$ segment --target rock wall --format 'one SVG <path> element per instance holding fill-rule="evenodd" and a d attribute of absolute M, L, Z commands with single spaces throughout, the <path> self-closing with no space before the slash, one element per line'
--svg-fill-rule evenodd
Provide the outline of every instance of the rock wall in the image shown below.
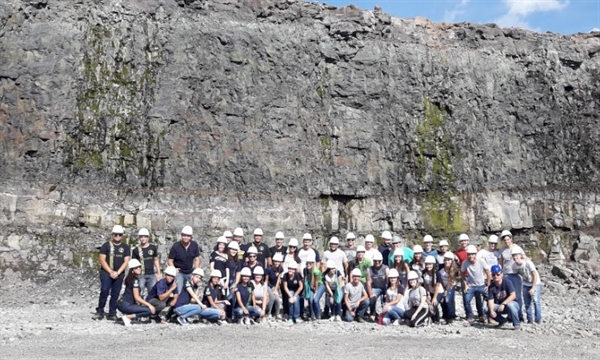
<path fill-rule="evenodd" d="M 164 254 L 184 224 L 190 224 L 206 248 L 224 229 L 263 227 L 268 243 L 277 229 L 297 237 L 308 230 L 317 236 L 319 247 L 328 236 L 354 231 L 362 236 L 388 229 L 416 243 L 426 233 L 454 240 L 458 232 L 468 232 L 479 244 L 490 234 L 508 228 L 537 260 L 563 261 L 573 256 L 587 260 L 595 258 L 600 216 L 599 165 L 600 33 L 561 36 L 472 24 L 435 24 L 421 18 L 399 20 L 378 10 L 368 11 L 287 0 L 217 0 L 71 1 L 11 0 L 0 3 L 0 268 L 40 277 L 72 267 L 93 268 L 98 247 L 116 222 L 124 225 L 134 235 L 139 227 L 148 227 Z"/>

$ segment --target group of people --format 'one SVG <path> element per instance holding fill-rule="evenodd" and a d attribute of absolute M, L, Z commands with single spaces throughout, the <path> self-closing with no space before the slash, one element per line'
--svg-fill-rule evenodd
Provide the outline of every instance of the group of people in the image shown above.
<path fill-rule="evenodd" d="M 311 233 L 303 234 L 301 247 L 297 238 L 291 238 L 285 246 L 283 232 L 276 232 L 274 245 L 270 247 L 263 242 L 263 231 L 255 228 L 252 241 L 245 244 L 243 230 L 227 231 L 218 239 L 209 257 L 209 274 L 204 285 L 205 274 L 200 263 L 201 248 L 193 239 L 193 229 L 186 225 L 181 232 L 181 239 L 172 246 L 168 255 L 166 267 L 162 272 L 156 246 L 150 243 L 148 229 L 139 229 L 139 244 L 132 248 L 121 241 L 124 232 L 122 226 L 117 225 L 112 228 L 112 238 L 101 246 L 99 258 L 101 290 L 94 320 L 103 320 L 107 300 L 110 294 L 108 320 L 118 320 L 117 309 L 122 313 L 121 319 L 126 326 L 136 319 L 154 319 L 161 322 L 172 320 L 185 325 L 195 318 L 222 325 L 227 322 L 250 324 L 257 322 L 284 320 L 291 323 L 327 318 L 331 321 L 377 322 L 382 325 L 406 324 L 414 328 L 430 322 L 448 324 L 456 319 L 455 292 L 457 286 L 461 289 L 466 321 L 473 323 L 476 319 L 471 304 L 474 297 L 479 322 L 494 320 L 499 327 L 510 321 L 517 330 L 523 320 L 523 307 L 529 323 L 541 323 L 541 281 L 534 264 L 514 242 L 510 231 L 504 230 L 500 236 L 491 235 L 486 250 L 469 244 L 469 237 L 465 233 L 458 236 L 460 247 L 451 253 L 448 240 L 441 240 L 436 250 L 432 236 L 425 235 L 422 245 L 404 246 L 402 239 L 385 230 L 381 235 L 381 245 L 376 246 L 374 235 L 366 235 L 363 245 L 355 246 L 356 236 L 351 232 L 346 235 L 343 247 L 337 237 L 332 237 L 322 254 L 314 248 Z M 498 249 L 499 240 L 504 242 L 504 247 Z"/>

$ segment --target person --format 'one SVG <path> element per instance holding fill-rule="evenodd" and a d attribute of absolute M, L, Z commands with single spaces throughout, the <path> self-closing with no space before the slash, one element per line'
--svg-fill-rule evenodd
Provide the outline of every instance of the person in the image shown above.
<path fill-rule="evenodd" d="M 287 253 L 284 258 L 283 267 L 283 272 L 287 272 L 288 268 L 288 265 L 293 262 L 299 263 L 300 262 L 300 258 L 298 256 L 298 240 L 294 238 L 291 238 L 288 243 L 287 249 Z"/>
<path fill-rule="evenodd" d="M 253 237 L 254 241 L 242 247 L 242 250 L 247 251 L 251 248 L 255 248 L 257 257 L 256 260 L 263 269 L 271 265 L 271 253 L 269 247 L 263 243 L 263 232 L 261 228 L 256 228 L 253 233 Z"/>
<path fill-rule="evenodd" d="M 100 266 L 99 275 L 101 286 L 98 305 L 95 315 L 91 318 L 94 320 L 100 320 L 104 319 L 104 310 L 109 294 L 110 296 L 109 308 L 107 320 L 115 321 L 118 319 L 116 315 L 117 306 L 117 302 L 123 282 L 125 270 L 127 268 L 131 252 L 129 246 L 121 241 L 124 233 L 122 226 L 116 224 L 112 229 L 112 239 L 104 243 L 100 248 L 99 261 Z"/>
<path fill-rule="evenodd" d="M 508 320 L 512 321 L 514 330 L 520 329 L 520 324 L 518 310 L 518 305 L 516 301 L 516 293 L 512 282 L 508 279 L 504 279 L 502 269 L 500 265 L 495 265 L 491 267 L 491 271 L 493 278 L 493 282 L 489 289 L 487 294 L 488 302 L 489 316 L 497 322 L 497 327 L 502 327 Z M 507 315 L 508 319 L 505 318 L 501 315 Z"/>
<path fill-rule="evenodd" d="M 175 243 L 171 248 L 168 256 L 167 265 L 170 266 L 174 266 L 178 272 L 176 278 L 178 295 L 180 294 L 186 282 L 187 282 L 191 279 L 193 270 L 200 267 L 200 248 L 197 242 L 192 240 L 193 231 L 191 226 L 184 226 L 181 232 L 181 241 Z"/>
<path fill-rule="evenodd" d="M 243 264 L 243 267 L 246 267 L 249 268 L 253 273 L 255 268 L 260 267 L 262 268 L 261 264 L 258 260 L 258 250 L 254 246 L 250 246 L 250 247 L 246 249 L 246 258 L 247 262 Z"/>
<path fill-rule="evenodd" d="M 355 259 L 356 255 L 356 248 L 355 241 L 356 237 L 354 233 L 350 232 L 346 235 L 346 244 L 342 249 L 346 255 L 348 262 L 349 262 Z"/>
<path fill-rule="evenodd" d="M 436 260 L 438 255 L 438 251 L 437 250 L 433 248 L 433 237 L 430 235 L 425 235 L 423 239 L 423 245 L 424 247 L 423 252 L 423 256 L 425 257 L 429 256 L 433 256 Z"/>
<path fill-rule="evenodd" d="M 499 254 L 497 250 L 498 236 L 493 234 L 488 238 L 488 249 L 483 249 L 478 252 L 477 258 L 485 261 L 489 265 L 491 266 L 499 264 L 498 259 Z"/>
<path fill-rule="evenodd" d="M 276 252 L 272 258 L 272 265 L 265 271 L 266 281 L 268 285 L 269 301 L 267 305 L 267 312 L 268 320 L 272 315 L 277 320 L 281 320 L 280 309 L 282 305 L 282 299 L 280 290 L 281 282 L 281 276 L 283 273 L 283 266 L 282 268 L 283 256 L 281 253 Z"/>
<path fill-rule="evenodd" d="M 193 316 L 198 316 L 203 319 L 219 324 L 220 324 L 221 313 L 215 309 L 209 308 L 204 304 L 201 301 L 199 297 L 199 290 L 202 279 L 204 276 L 204 270 L 197 268 L 192 271 L 191 278 L 185 282 L 181 292 L 179 294 L 174 311 L 177 316 L 177 321 L 182 325 L 187 325 L 188 323 L 187 319 Z"/>
<path fill-rule="evenodd" d="M 310 255 L 306 261 L 306 267 L 303 272 L 304 282 L 304 298 L 308 300 L 310 317 L 311 321 L 321 320 L 321 309 L 320 302 L 321 298 L 325 292 L 325 287 L 323 284 L 322 273 L 320 269 L 316 266 L 315 261 L 316 260 L 314 256 Z M 301 308 L 301 314 L 303 311 L 301 306 Z"/>
<path fill-rule="evenodd" d="M 226 243 L 229 244 L 233 239 L 233 235 L 231 231 L 227 230 L 225 230 L 222 236 L 226 239 Z"/>
<path fill-rule="evenodd" d="M 288 313 L 288 323 L 298 323 L 303 321 L 300 318 L 300 302 L 301 300 L 299 296 L 302 292 L 304 288 L 301 275 L 297 271 L 299 264 L 294 261 L 288 264 L 288 270 L 287 274 L 284 274 L 283 283 L 283 290 L 287 297 L 289 306 Z"/>
<path fill-rule="evenodd" d="M 403 241 L 401 237 L 400 240 L 400 246 L 402 249 L 404 253 L 404 254 L 403 258 L 406 263 L 409 264 L 412 262 L 414 254 L 412 249 L 406 246 L 403 246 Z"/>
<path fill-rule="evenodd" d="M 341 321 L 341 303 L 343 295 L 342 287 L 344 283 L 344 279 L 341 273 L 337 268 L 336 264 L 330 259 L 326 264 L 326 270 L 323 277 L 326 293 L 326 298 L 325 303 L 330 309 L 329 313 L 330 313 L 329 321 Z"/>
<path fill-rule="evenodd" d="M 164 274 L 164 278 L 159 280 L 152 288 L 147 295 L 146 300 L 148 302 L 156 309 L 154 316 L 155 319 L 160 319 L 163 323 L 165 319 L 159 318 L 160 313 L 167 307 L 167 303 L 170 306 L 174 306 L 177 301 L 178 294 L 176 293 L 177 285 L 175 280 L 176 274 L 176 269 L 171 266 L 165 269 Z"/>
<path fill-rule="evenodd" d="M 142 264 L 141 268 L 142 272 L 138 280 L 140 285 L 140 288 L 144 294 L 148 294 L 157 281 L 161 279 L 161 272 L 158 253 L 156 245 L 152 244 L 149 244 L 149 231 L 145 228 L 141 228 L 138 233 L 139 245 L 132 250 L 132 258 L 138 260 Z"/>
<path fill-rule="evenodd" d="M 233 309 L 235 304 L 236 298 L 235 292 L 237 288 L 237 274 L 242 268 L 242 263 L 240 260 L 238 255 L 239 247 L 238 243 L 235 241 L 231 241 L 227 247 L 228 252 L 228 256 L 226 272 L 224 283 L 227 284 L 227 291 L 226 298 L 230 303 L 230 305 L 226 307 L 226 313 L 228 321 L 233 321 Z"/>
<path fill-rule="evenodd" d="M 526 258 L 521 248 L 516 246 L 512 248 L 512 254 L 514 263 L 512 268 L 523 278 L 523 297 L 528 323 L 533 324 L 533 323 L 540 324 L 542 319 L 541 298 L 541 282 L 539 274 L 535 266 L 531 260 Z"/>
<path fill-rule="evenodd" d="M 455 295 L 455 281 L 459 273 L 458 268 L 454 260 L 455 260 L 454 254 L 450 252 L 444 252 L 444 267 L 438 270 L 436 277 L 439 290 L 436 301 L 442 307 L 442 318 L 446 324 L 451 324 L 456 316 Z"/>
<path fill-rule="evenodd" d="M 373 265 L 367 269 L 367 276 L 366 287 L 370 302 L 369 314 L 370 314 L 369 319 L 373 322 L 375 322 L 377 318 L 376 309 L 378 299 L 380 298 L 384 307 L 386 298 L 385 299 L 388 272 L 389 272 L 388 266 L 383 265 L 383 255 L 378 251 L 374 256 L 373 261 Z"/>
<path fill-rule="evenodd" d="M 365 254 L 366 250 L 364 246 L 357 246 L 357 253 L 356 258 L 348 263 L 348 271 L 350 272 L 355 269 L 359 269 L 361 272 L 361 282 L 366 284 L 367 269 L 373 264 L 370 260 L 365 258 Z"/>
<path fill-rule="evenodd" d="M 399 274 L 399 281 L 402 287 L 406 288 L 407 282 L 407 276 L 410 271 L 409 265 L 404 261 L 404 252 L 402 248 L 395 248 L 393 255 L 393 260 L 391 268 L 393 268 L 397 270 Z"/>
<path fill-rule="evenodd" d="M 422 280 L 422 284 L 425 289 L 427 293 L 427 301 L 429 308 L 428 312 L 432 319 L 434 323 L 439 323 L 440 319 L 437 300 L 440 289 L 438 286 L 437 275 L 437 260 L 432 256 L 430 255 L 425 258 L 424 263 L 425 267 L 421 275 Z"/>
<path fill-rule="evenodd" d="M 148 317 L 153 314 L 155 314 L 156 309 L 141 297 L 139 277 L 142 275 L 141 264 L 137 259 L 133 259 L 128 262 L 129 272 L 125 280 L 125 289 L 122 297 L 118 302 L 117 307 L 123 314 L 122 319 L 125 326 L 130 326 L 132 319 Z"/>
<path fill-rule="evenodd" d="M 417 327 L 424 324 L 428 315 L 427 296 L 426 291 L 423 287 L 419 285 L 418 279 L 418 275 L 415 271 L 410 271 L 407 277 L 408 281 L 408 286 L 405 292 L 405 297 L 408 298 L 408 309 L 403 313 L 403 318 L 408 321 L 410 327 Z"/>
<path fill-rule="evenodd" d="M 223 235 L 217 239 L 217 242 L 214 251 L 210 254 L 209 261 L 209 266 L 211 273 L 215 270 L 219 271 L 221 275 L 225 275 L 222 280 L 220 276 L 221 285 L 224 289 L 228 289 L 227 265 L 228 257 L 227 252 L 227 248 L 228 244 L 226 239 Z"/>
<path fill-rule="evenodd" d="M 362 273 L 359 268 L 356 268 L 351 271 L 351 281 L 345 285 L 344 290 L 345 318 L 346 322 L 351 322 L 355 320 L 360 323 L 365 322 L 364 317 L 370 303 L 369 297 L 363 284 L 361 281 Z"/>
<path fill-rule="evenodd" d="M 395 255 L 395 251 L 398 249 L 402 250 L 403 255 L 403 259 L 408 265 L 412 262 L 414 255 L 413 250 L 407 247 L 402 247 L 402 238 L 394 236 L 392 240 L 393 251 L 392 249 L 388 256 L 388 264 L 390 268 L 393 266 L 394 262 Z M 402 279 L 402 274 L 400 271 L 400 273 Z"/>
<path fill-rule="evenodd" d="M 394 252 L 396 249 L 400 249 L 402 248 L 401 243 L 401 238 L 398 236 L 393 236 L 391 243 L 391 247 L 388 252 L 387 250 L 382 253 L 382 254 L 384 258 L 384 263 L 390 268 L 392 268 L 394 263 Z"/>
<path fill-rule="evenodd" d="M 244 255 L 245 253 L 245 249 L 244 234 L 243 229 L 238 227 L 234 230 L 233 235 L 233 241 L 237 242 L 240 249 L 239 249 L 237 254 L 240 261 L 244 261 L 245 257 Z"/>
<path fill-rule="evenodd" d="M 462 267 L 462 262 L 463 262 L 468 259 L 467 251 L 466 251 L 469 244 L 469 237 L 467 234 L 463 233 L 461 234 L 460 234 L 458 238 L 459 242 L 459 247 L 454 253 L 454 254 L 458 259 L 458 265 Z"/>
<path fill-rule="evenodd" d="M 477 310 L 480 322 L 485 322 L 484 300 L 487 294 L 491 279 L 490 271 L 490 267 L 485 261 L 477 260 L 477 248 L 473 245 L 468 245 L 465 251 L 469 256 L 462 262 L 461 269 L 462 282 L 464 291 L 463 294 L 463 301 L 466 314 L 466 320 L 471 324 L 474 320 L 474 316 L 471 305 L 471 300 L 475 297 Z"/>
<path fill-rule="evenodd" d="M 226 314 L 225 307 L 231 304 L 228 300 L 224 299 L 223 292 L 223 287 L 221 283 L 222 274 L 220 270 L 212 270 L 210 274 L 209 281 L 207 285 L 204 290 L 204 294 L 202 299 L 202 303 L 208 308 L 218 311 L 219 315 L 218 324 L 223 324 L 222 321 L 226 319 Z"/>
<path fill-rule="evenodd" d="M 254 269 L 252 282 L 253 286 L 253 290 L 252 294 L 253 298 L 253 306 L 259 311 L 259 315 L 256 319 L 257 323 L 267 316 L 267 308 L 269 301 L 268 285 L 264 281 L 264 269 L 259 266 Z"/>
<path fill-rule="evenodd" d="M 390 324 L 399 325 L 399 320 L 403 318 L 404 308 L 401 306 L 404 292 L 404 288 L 400 284 L 398 271 L 395 269 L 389 269 L 388 282 L 386 292 L 386 302 L 382 309 L 382 324 L 386 325 Z"/>
<path fill-rule="evenodd" d="M 445 261 L 445 254 L 448 252 L 454 256 L 456 256 L 454 254 L 448 251 L 449 249 L 449 244 L 448 240 L 444 239 L 442 239 L 439 244 L 438 254 L 437 256 L 438 268 L 440 269 L 444 267 Z"/>
<path fill-rule="evenodd" d="M 373 235 L 372 234 L 368 234 L 365 238 L 365 258 L 372 262 L 373 262 L 373 258 L 375 254 L 379 252 L 374 246 L 374 244 L 375 240 Z"/>
<path fill-rule="evenodd" d="M 235 320 L 240 324 L 254 324 L 254 318 L 258 318 L 261 314 L 259 309 L 256 306 L 255 298 L 253 294 L 254 286 L 250 279 L 252 276 L 252 272 L 250 268 L 244 267 L 240 272 L 241 277 L 240 282 L 237 286 L 237 291 L 235 292 L 236 298 L 235 306 L 233 311 Z"/>
<path fill-rule="evenodd" d="M 423 279 L 422 277 L 425 266 L 423 254 L 423 248 L 419 245 L 415 245 L 413 248 L 413 259 L 411 263 L 409 265 L 409 269 L 416 272 L 419 276 L 418 280 L 421 285 L 423 283 Z"/>
<path fill-rule="evenodd" d="M 282 259 L 286 254 L 287 252 L 287 247 L 283 246 L 284 240 L 284 236 L 283 232 L 279 231 L 275 234 L 275 244 L 274 246 L 270 248 L 270 252 L 273 258 L 277 253 L 281 254 Z"/>
<path fill-rule="evenodd" d="M 348 259 L 346 253 L 339 248 L 339 239 L 335 236 L 330 239 L 329 244 L 329 250 L 325 251 L 323 255 L 322 262 L 322 271 L 325 272 L 326 268 L 326 263 L 330 260 L 334 261 L 336 265 L 337 270 L 345 277 L 347 272 L 348 266 Z"/>
<path fill-rule="evenodd" d="M 305 233 L 303 236 L 303 247 L 298 251 L 297 255 L 300 260 L 300 269 L 301 271 L 305 268 L 306 264 L 306 260 L 310 254 L 314 254 L 317 263 L 320 263 L 321 259 L 318 251 L 312 247 L 312 241 L 313 243 L 312 237 L 310 233 Z"/>
<path fill-rule="evenodd" d="M 514 262 L 512 254 L 512 249 L 517 248 L 522 250 L 518 245 L 514 244 L 512 233 L 507 230 L 503 230 L 500 237 L 505 244 L 505 246 L 499 250 L 499 264 L 502 268 L 504 277 L 510 280 L 515 290 L 516 296 L 516 301 L 518 305 L 518 312 L 520 321 L 523 321 L 523 316 L 522 312 L 523 306 L 522 289 L 523 285 L 521 277 L 513 267 Z"/>
<path fill-rule="evenodd" d="M 381 235 L 382 243 L 382 244 L 378 246 L 377 250 L 383 255 L 383 254 L 387 249 L 388 253 L 390 248 L 391 250 L 392 245 L 391 244 L 392 236 L 390 232 L 388 231 L 383 231 Z M 388 264 L 383 264 L 386 265 Z"/>

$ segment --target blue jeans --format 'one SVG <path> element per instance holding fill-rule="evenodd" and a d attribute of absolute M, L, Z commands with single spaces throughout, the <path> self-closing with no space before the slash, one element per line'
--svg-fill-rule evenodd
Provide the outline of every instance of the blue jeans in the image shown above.
<path fill-rule="evenodd" d="M 363 318 L 370 304 L 370 300 L 366 299 L 358 304 L 358 306 L 353 306 L 352 309 L 346 309 L 345 316 L 346 321 L 351 323 L 354 319 L 355 318 L 351 315 L 349 310 L 351 310 L 355 311 L 355 315 Z"/>
<path fill-rule="evenodd" d="M 484 300 L 487 294 L 485 292 L 485 285 L 479 286 L 470 286 L 467 291 L 463 295 L 463 300 L 467 319 L 472 319 L 474 316 L 471 305 L 471 301 L 475 296 L 477 312 L 480 317 L 485 315 L 484 306 Z"/>
<path fill-rule="evenodd" d="M 300 296 L 296 296 L 296 302 L 292 303 L 290 298 L 288 298 L 288 315 L 289 319 L 293 319 L 294 320 L 300 318 L 301 307 L 301 303 L 305 302 L 304 301 L 304 298 Z"/>
<path fill-rule="evenodd" d="M 389 311 L 384 314 L 383 323 L 387 325 L 396 320 L 398 320 L 402 318 L 404 314 L 404 310 L 399 307 L 394 305 L 395 306 L 391 306 Z"/>
<path fill-rule="evenodd" d="M 252 318 L 260 317 L 260 310 L 252 306 L 247 306 L 246 308 L 248 311 L 248 315 L 251 319 Z M 245 316 L 243 312 L 242 308 L 238 307 L 233 309 L 234 316 L 234 320 L 235 319 L 243 318 Z"/>
<path fill-rule="evenodd" d="M 321 312 L 320 301 L 322 297 L 325 292 L 325 285 L 319 285 L 317 289 L 316 294 L 309 300 L 310 308 L 310 314 L 311 318 L 320 318 L 321 316 Z"/>
<path fill-rule="evenodd" d="M 148 307 L 136 304 L 131 304 L 125 301 L 119 301 L 117 305 L 119 311 L 126 315 L 135 315 L 135 319 L 136 318 L 148 317 L 152 315 L 150 308 Z"/>
<path fill-rule="evenodd" d="M 156 276 L 157 275 L 154 274 L 150 275 L 140 275 L 138 278 L 140 289 L 140 296 L 145 297 L 150 291 L 156 283 Z M 144 296 L 141 295 L 144 294 Z M 143 290 L 145 289 L 146 291 Z"/>
<path fill-rule="evenodd" d="M 203 311 L 200 305 L 194 304 L 189 304 L 187 305 L 183 305 L 175 309 L 175 313 L 179 316 L 184 319 L 186 319 L 189 317 L 196 315 L 200 315 Z"/>
<path fill-rule="evenodd" d="M 200 314 L 200 317 L 209 321 L 212 322 L 218 321 L 220 317 L 220 313 L 219 310 L 212 308 L 208 308 L 203 310 Z"/>
<path fill-rule="evenodd" d="M 523 285 L 523 295 L 527 319 L 530 322 L 540 322 L 542 318 L 541 299 L 541 284 L 535 285 L 535 292 L 533 296 L 530 295 L 529 292 L 533 286 Z M 535 313 L 535 319 L 534 316 L 534 311 Z M 533 301 L 533 306 L 531 305 Z"/>
<path fill-rule="evenodd" d="M 375 317 L 376 313 L 376 309 L 378 298 L 382 298 L 382 305 L 385 305 L 385 289 L 376 288 L 372 288 L 372 292 L 374 296 L 375 294 L 375 299 L 370 298 L 370 315 Z"/>
<path fill-rule="evenodd" d="M 341 314 L 341 310 L 342 308 L 341 303 L 335 303 L 331 304 L 331 297 L 328 295 L 327 294 L 325 301 L 326 305 L 330 310 L 330 317 L 342 315 Z"/>
<path fill-rule="evenodd" d="M 454 319 L 456 306 L 455 303 L 455 288 L 451 287 L 447 292 L 446 298 L 443 296 L 443 292 L 439 293 L 437 297 L 437 303 L 441 305 L 443 315 L 443 319 L 449 320 Z"/>
<path fill-rule="evenodd" d="M 121 289 L 124 278 L 124 274 L 123 274 L 115 279 L 112 279 L 109 274 L 102 270 L 100 270 L 100 275 L 101 289 L 100 293 L 98 306 L 95 313 L 103 315 L 105 306 L 110 293 L 111 298 L 109 304 L 109 309 L 108 316 L 116 316 L 117 305 L 117 301 L 120 294 Z"/>
<path fill-rule="evenodd" d="M 523 292 L 522 278 L 520 275 L 516 274 L 508 274 L 503 276 L 505 277 L 503 278 L 509 279 L 513 284 L 515 289 L 516 297 L 515 301 L 516 301 L 518 305 L 518 309 L 519 319 L 523 319 L 522 311 L 523 307 L 523 299 L 522 290 Z"/>
<path fill-rule="evenodd" d="M 500 324 L 503 324 L 510 320 L 512 321 L 514 327 L 519 327 L 520 323 L 518 313 L 518 304 L 514 301 L 510 301 L 504 308 L 502 312 L 498 312 L 498 307 L 499 309 L 500 304 L 494 304 L 494 310 L 496 313 L 496 317 L 491 317 L 491 310 L 488 315 Z M 508 315 L 508 319 L 505 318 L 501 315 Z"/>
<path fill-rule="evenodd" d="M 190 281 L 192 276 L 192 274 L 184 274 L 180 272 L 178 272 L 177 276 L 176 274 L 177 290 L 177 294 L 180 294 L 183 288 L 186 281 Z"/>

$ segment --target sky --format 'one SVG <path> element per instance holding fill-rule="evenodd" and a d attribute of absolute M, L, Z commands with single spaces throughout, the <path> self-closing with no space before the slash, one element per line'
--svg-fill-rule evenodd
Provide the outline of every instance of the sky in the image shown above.
<path fill-rule="evenodd" d="M 419 16 L 427 18 L 435 22 L 454 22 L 495 23 L 502 27 L 518 27 L 541 32 L 549 31 L 566 35 L 581 32 L 600 31 L 600 0 L 318 0 L 322 2 L 340 7 L 352 4 L 364 10 L 373 10 L 374 6 L 378 5 L 387 13 L 397 17 L 408 18 Z"/>

